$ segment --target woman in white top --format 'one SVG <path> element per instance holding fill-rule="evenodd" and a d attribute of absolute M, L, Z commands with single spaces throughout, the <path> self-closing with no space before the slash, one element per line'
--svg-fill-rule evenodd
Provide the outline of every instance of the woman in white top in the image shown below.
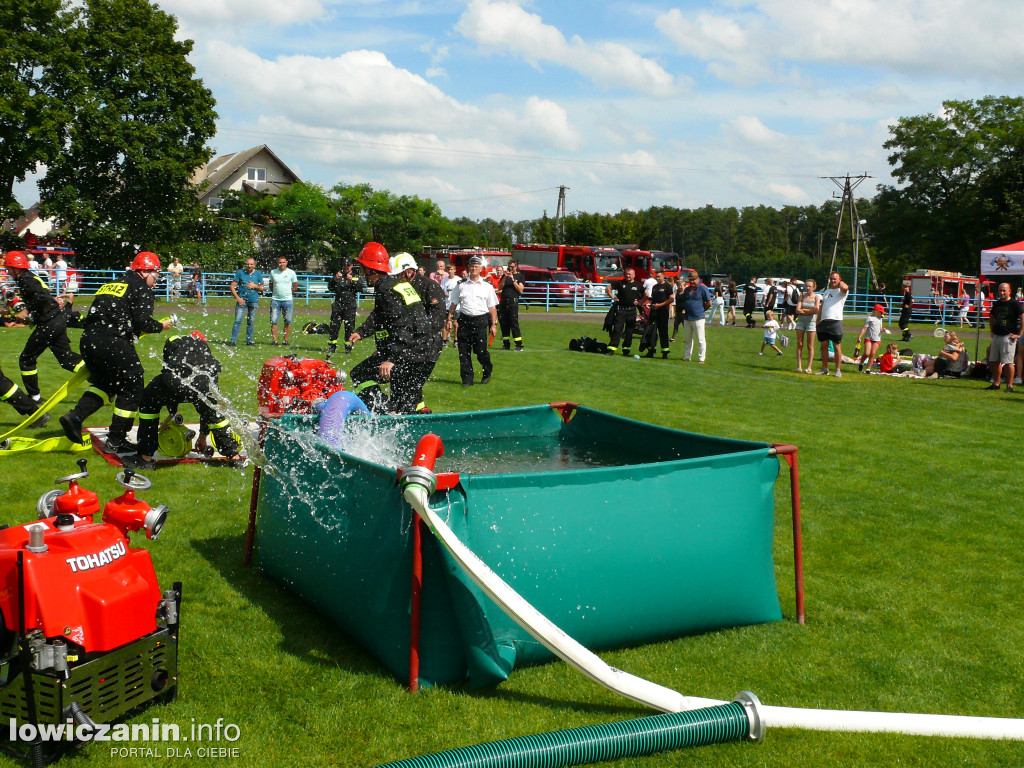
<path fill-rule="evenodd" d="M 812 371 L 816 332 L 816 320 L 821 297 L 815 293 L 816 283 L 814 279 L 808 279 L 804 286 L 803 293 L 797 306 L 796 328 L 797 344 L 797 371 L 810 374 Z M 804 369 L 802 363 L 803 351 L 806 340 L 807 348 L 807 365 Z"/>

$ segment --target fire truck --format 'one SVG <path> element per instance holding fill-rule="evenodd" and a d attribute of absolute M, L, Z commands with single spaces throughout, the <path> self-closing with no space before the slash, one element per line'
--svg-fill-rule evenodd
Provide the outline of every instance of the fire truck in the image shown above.
<path fill-rule="evenodd" d="M 673 252 L 641 250 L 634 247 L 620 250 L 623 262 L 624 269 L 632 267 L 636 274 L 637 279 L 641 281 L 652 276 L 654 272 L 660 270 L 664 272 L 667 281 L 671 282 L 680 274 L 681 268 L 679 256 Z"/>
<path fill-rule="evenodd" d="M 916 314 L 921 312 L 945 316 L 956 311 L 955 307 L 958 299 L 965 293 L 974 301 L 977 297 L 979 286 L 983 286 L 986 297 L 991 297 L 993 281 L 981 280 L 977 277 L 955 272 L 925 269 L 919 269 L 903 276 L 902 282 L 904 292 L 908 287 L 914 300 L 913 309 Z M 991 301 L 987 301 L 982 315 L 987 315 L 988 305 Z"/>
<path fill-rule="evenodd" d="M 533 244 L 517 244 L 513 246 L 512 255 L 521 264 L 544 268 L 549 270 L 571 272 L 583 281 L 594 283 L 612 282 L 622 280 L 624 276 L 622 257 L 619 251 L 611 247 L 578 246 Z"/>

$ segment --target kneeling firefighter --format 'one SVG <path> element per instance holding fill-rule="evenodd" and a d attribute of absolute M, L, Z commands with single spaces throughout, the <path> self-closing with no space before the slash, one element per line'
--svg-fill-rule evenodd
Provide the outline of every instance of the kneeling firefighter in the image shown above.
<path fill-rule="evenodd" d="M 171 327 L 171 320 L 159 321 L 153 317 L 155 298 L 153 290 L 160 272 L 160 261 L 153 252 L 139 252 L 123 278 L 101 286 L 97 291 L 84 322 L 84 329 L 80 343 L 80 350 L 89 371 L 89 387 L 72 410 L 60 417 L 60 423 L 67 437 L 74 442 L 82 442 L 83 422 L 108 400 L 114 402 L 114 410 L 104 450 L 112 453 L 134 451 L 135 446 L 127 440 L 145 384 L 143 367 L 135 347 L 135 340 L 143 334 L 161 332 Z"/>
<path fill-rule="evenodd" d="M 356 260 L 364 267 L 367 281 L 374 287 L 374 308 L 363 324 L 347 340 L 350 344 L 372 335 L 376 343 L 376 352 L 352 368 L 349 375 L 353 390 L 373 413 L 411 413 L 422 407 L 420 400 L 423 386 L 436 360 L 430 321 L 423 299 L 410 280 L 417 270 L 413 261 L 411 269 L 400 269 L 392 276 L 386 249 L 381 244 L 370 241 L 363 248 Z M 380 387 L 383 382 L 390 382 L 390 398 L 385 396 Z"/>
<path fill-rule="evenodd" d="M 139 410 L 138 453 L 125 458 L 125 464 L 139 468 L 150 468 L 154 466 L 153 456 L 157 448 L 161 409 L 166 407 L 171 414 L 176 413 L 180 403 L 189 403 L 194 406 L 200 418 L 199 449 L 205 447 L 206 435 L 212 433 L 215 446 L 220 453 L 233 461 L 239 461 L 239 445 L 232 432 L 228 420 L 218 406 L 215 396 L 221 364 L 212 353 L 204 335 L 197 330 L 188 335 L 171 337 L 165 342 L 163 352 L 163 369 L 145 388 Z"/>

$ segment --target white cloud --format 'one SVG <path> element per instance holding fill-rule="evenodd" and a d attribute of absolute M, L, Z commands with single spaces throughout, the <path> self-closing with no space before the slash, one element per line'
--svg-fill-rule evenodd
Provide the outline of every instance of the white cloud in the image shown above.
<path fill-rule="evenodd" d="M 319 0 L 247 0 L 164 0 L 159 4 L 163 10 L 176 16 L 183 25 L 194 31 L 214 25 L 226 25 L 241 26 L 264 25 L 278 26 L 304 23 L 321 18 L 327 13 Z"/>
<path fill-rule="evenodd" d="M 684 54 L 708 62 L 709 72 L 723 79 L 745 84 L 781 76 L 783 62 L 875 67 L 908 74 L 944 74 L 953 76 L 1010 78 L 1024 63 L 1024 4 L 985 0 L 757 0 L 742 10 L 717 13 L 673 8 L 657 17 L 656 26 Z"/>
<path fill-rule="evenodd" d="M 588 43 L 578 36 L 567 39 L 558 28 L 543 22 L 539 15 L 528 12 L 514 2 L 494 2 L 490 0 L 472 0 L 454 28 L 467 38 L 475 41 L 482 50 L 516 55 L 536 67 L 547 61 L 576 71 L 601 85 L 625 88 L 654 96 L 669 96 L 679 91 L 679 85 L 674 77 L 652 59 L 641 56 L 626 46 L 613 42 Z"/>

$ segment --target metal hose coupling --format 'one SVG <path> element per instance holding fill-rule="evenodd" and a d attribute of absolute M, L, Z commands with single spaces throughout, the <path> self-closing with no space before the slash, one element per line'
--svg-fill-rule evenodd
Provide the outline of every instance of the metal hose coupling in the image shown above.
<path fill-rule="evenodd" d="M 428 495 L 432 494 L 436 488 L 437 479 L 435 473 L 426 467 L 413 465 L 399 470 L 400 477 L 399 482 L 399 486 L 403 494 L 409 485 L 418 485 L 426 489 Z"/>
<path fill-rule="evenodd" d="M 748 738 L 753 741 L 761 741 L 765 738 L 766 730 L 766 725 L 761 713 L 761 704 L 757 696 L 749 691 L 742 691 L 735 696 L 734 701 L 742 705 L 749 724 L 749 733 Z"/>

